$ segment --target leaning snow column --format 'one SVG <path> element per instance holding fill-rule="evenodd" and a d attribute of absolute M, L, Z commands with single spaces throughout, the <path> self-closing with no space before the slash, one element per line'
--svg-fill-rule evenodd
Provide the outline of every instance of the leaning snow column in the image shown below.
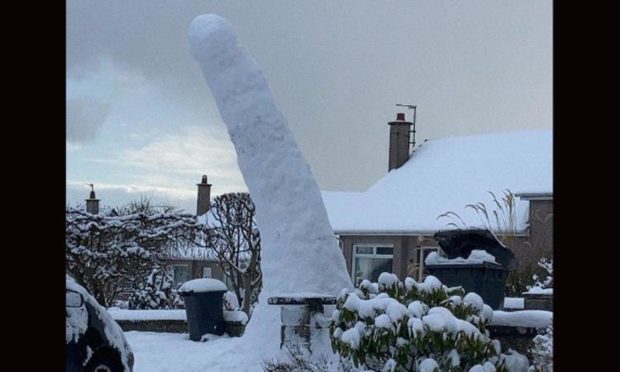
<path fill-rule="evenodd" d="M 239 44 L 235 33 L 230 23 L 217 15 L 207 14 L 194 19 L 189 30 L 189 41 L 192 54 L 199 63 L 208 85 L 211 90 L 236 151 L 239 166 L 256 207 L 257 223 L 261 233 L 263 286 L 258 305 L 246 330 L 246 335 L 256 332 L 273 334 L 276 347 L 279 340 L 279 310 L 266 304 L 268 297 L 291 293 L 314 293 L 337 295 L 342 289 L 352 287 L 343 256 L 339 248 L 328 219 L 321 195 L 310 168 L 287 125 L 287 120 L 277 108 L 267 81 L 256 63 Z"/>

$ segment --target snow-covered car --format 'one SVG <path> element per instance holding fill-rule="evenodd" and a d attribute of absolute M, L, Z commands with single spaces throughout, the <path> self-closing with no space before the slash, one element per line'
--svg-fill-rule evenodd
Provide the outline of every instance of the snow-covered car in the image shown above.
<path fill-rule="evenodd" d="M 133 371 L 134 357 L 130 347 L 124 336 L 123 331 L 102 306 L 81 286 L 70 277 L 66 275 L 66 372 L 129 372 Z"/>

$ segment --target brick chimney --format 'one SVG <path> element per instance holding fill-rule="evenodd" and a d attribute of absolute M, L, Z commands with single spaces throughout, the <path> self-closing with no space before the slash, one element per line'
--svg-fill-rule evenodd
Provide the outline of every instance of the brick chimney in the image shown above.
<path fill-rule="evenodd" d="M 99 202 L 100 200 L 96 198 L 96 197 L 93 184 L 90 184 L 91 188 L 90 194 L 88 199 L 85 199 L 86 203 L 86 209 L 87 213 L 94 214 L 98 214 L 99 212 Z"/>
<path fill-rule="evenodd" d="M 207 175 L 203 175 L 202 178 L 201 183 L 197 184 L 198 188 L 197 203 L 197 215 L 201 215 L 208 211 L 210 204 L 210 198 L 211 184 L 208 184 Z"/>
<path fill-rule="evenodd" d="M 388 122 L 390 128 L 389 151 L 389 167 L 388 171 L 399 168 L 401 166 L 409 159 L 410 135 L 411 127 L 413 123 L 405 120 L 405 113 L 397 113 L 396 121 Z"/>

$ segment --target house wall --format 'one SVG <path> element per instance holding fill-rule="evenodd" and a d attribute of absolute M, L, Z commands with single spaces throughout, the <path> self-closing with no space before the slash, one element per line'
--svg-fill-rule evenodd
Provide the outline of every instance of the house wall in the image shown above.
<path fill-rule="evenodd" d="M 343 246 L 343 253 L 346 261 L 349 274 L 352 275 L 353 267 L 353 247 L 357 244 L 389 244 L 393 246 L 394 250 L 392 272 L 396 274 L 399 278 L 404 279 L 408 274 L 408 268 L 416 264 L 416 258 L 415 249 L 421 247 L 438 247 L 437 243 L 431 236 L 417 235 L 410 236 L 398 235 L 345 235 L 347 236 L 339 236 Z"/>
<path fill-rule="evenodd" d="M 539 258 L 552 252 L 553 246 L 553 200 L 531 200 L 530 205 L 530 224 L 526 234 L 515 236 L 499 236 L 506 246 L 514 252 L 518 267 L 535 266 Z M 423 247 L 440 247 L 431 235 L 339 235 L 350 277 L 353 273 L 353 247 L 357 244 L 390 244 L 394 246 L 393 265 L 392 270 L 402 281 L 407 276 L 414 276 L 413 267 L 417 264 L 416 249 Z"/>
<path fill-rule="evenodd" d="M 537 246 L 542 251 L 549 254 L 552 250 L 553 244 L 553 200 L 530 200 L 530 207 L 529 219 L 530 223 L 530 238 L 531 244 Z"/>

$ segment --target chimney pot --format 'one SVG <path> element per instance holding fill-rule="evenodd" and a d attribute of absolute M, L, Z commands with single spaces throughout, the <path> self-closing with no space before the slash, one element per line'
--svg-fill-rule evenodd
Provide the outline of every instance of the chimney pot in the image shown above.
<path fill-rule="evenodd" d="M 397 117 L 396 120 L 399 121 L 405 121 L 405 113 L 397 113 Z"/>

